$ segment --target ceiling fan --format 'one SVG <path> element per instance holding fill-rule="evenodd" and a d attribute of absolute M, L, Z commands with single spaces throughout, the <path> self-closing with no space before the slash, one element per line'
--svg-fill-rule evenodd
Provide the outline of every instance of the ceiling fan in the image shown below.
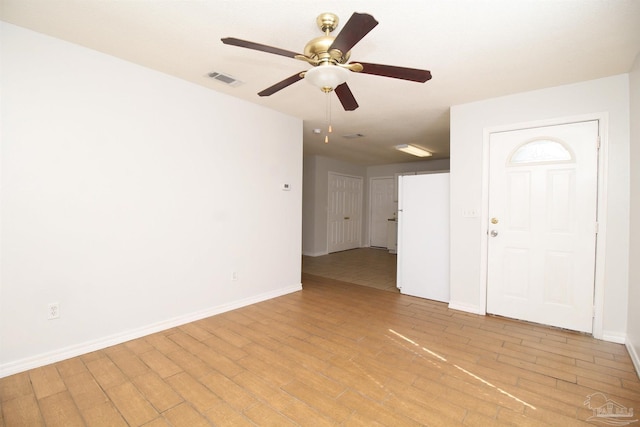
<path fill-rule="evenodd" d="M 350 72 L 376 75 L 424 83 L 432 77 L 430 71 L 425 70 L 361 62 L 353 62 L 347 63 L 351 54 L 350 50 L 379 23 L 371 15 L 364 13 L 353 13 L 339 34 L 334 37 L 329 34 L 338 27 L 338 17 L 332 13 L 325 13 L 318 16 L 317 21 L 318 26 L 325 35 L 313 39 L 306 44 L 303 54 L 274 47 L 230 37 L 220 39 L 225 44 L 236 46 L 284 56 L 304 61 L 313 66 L 313 68 L 293 75 L 259 92 L 258 96 L 269 96 L 295 83 L 303 78 L 327 93 L 334 90 L 345 110 L 350 111 L 357 109 L 359 105 L 346 83 Z"/>

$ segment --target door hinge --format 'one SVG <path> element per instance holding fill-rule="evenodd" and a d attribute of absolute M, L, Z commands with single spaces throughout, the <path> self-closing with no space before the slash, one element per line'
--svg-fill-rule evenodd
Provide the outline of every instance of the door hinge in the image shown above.
<path fill-rule="evenodd" d="M 596 312 L 596 308 L 595 306 L 596 305 L 592 306 L 592 318 L 595 318 Z"/>
<path fill-rule="evenodd" d="M 601 146 L 601 139 L 599 135 L 597 138 L 597 150 L 599 150 Z"/>
<path fill-rule="evenodd" d="M 599 224 L 597 221 L 595 224 L 595 233 L 598 234 L 599 232 Z"/>

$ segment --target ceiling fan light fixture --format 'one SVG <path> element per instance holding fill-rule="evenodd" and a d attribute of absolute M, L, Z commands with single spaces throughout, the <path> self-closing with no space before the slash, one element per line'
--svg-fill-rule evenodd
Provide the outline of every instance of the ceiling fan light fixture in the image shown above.
<path fill-rule="evenodd" d="M 314 86 L 319 88 L 325 92 L 329 92 L 338 86 L 346 82 L 349 76 L 349 72 L 347 69 L 334 65 L 322 65 L 309 69 L 304 76 L 305 80 Z"/>
<path fill-rule="evenodd" d="M 432 156 L 432 153 L 428 151 L 418 147 L 412 145 L 404 144 L 401 144 L 394 147 L 397 150 L 413 155 L 419 157 L 428 157 Z"/>

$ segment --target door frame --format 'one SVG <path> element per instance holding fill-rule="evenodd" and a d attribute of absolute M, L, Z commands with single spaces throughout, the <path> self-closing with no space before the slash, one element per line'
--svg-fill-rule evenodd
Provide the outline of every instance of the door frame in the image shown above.
<path fill-rule="evenodd" d="M 482 166 L 482 202 L 480 219 L 481 223 L 480 231 L 481 235 L 480 296 L 480 304 L 481 314 L 486 315 L 488 276 L 488 249 L 489 241 L 488 237 L 489 213 L 489 148 L 491 133 L 521 130 L 531 128 L 561 125 L 589 121 L 598 121 L 600 141 L 597 166 L 597 213 L 598 231 L 596 239 L 594 296 L 593 337 L 599 339 L 604 339 L 603 324 L 603 317 L 605 282 L 605 265 L 607 225 L 607 189 L 608 181 L 607 177 L 608 151 L 608 129 L 609 115 L 605 112 L 564 117 L 503 125 L 486 127 L 483 129 Z"/>
<path fill-rule="evenodd" d="M 373 185 L 372 184 L 374 180 L 387 179 L 395 180 L 393 176 L 380 176 L 378 177 L 370 177 L 368 185 L 368 229 L 367 238 L 368 242 L 367 246 L 371 248 L 371 233 L 373 221 L 373 214 L 372 209 L 373 205 L 372 200 L 372 189 Z M 397 200 L 394 200 L 395 195 L 392 193 L 392 203 L 395 203 L 397 206 Z M 395 190 L 396 185 L 395 181 L 392 181 L 394 186 L 394 192 Z"/>

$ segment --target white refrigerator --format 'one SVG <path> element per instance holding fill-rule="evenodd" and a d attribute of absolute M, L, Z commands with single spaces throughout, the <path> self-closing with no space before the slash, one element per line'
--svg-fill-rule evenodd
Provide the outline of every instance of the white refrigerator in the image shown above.
<path fill-rule="evenodd" d="M 398 180 L 398 232 L 397 285 L 401 293 L 449 303 L 450 295 L 449 272 L 449 227 L 450 173 L 425 174 L 400 176 Z"/>

